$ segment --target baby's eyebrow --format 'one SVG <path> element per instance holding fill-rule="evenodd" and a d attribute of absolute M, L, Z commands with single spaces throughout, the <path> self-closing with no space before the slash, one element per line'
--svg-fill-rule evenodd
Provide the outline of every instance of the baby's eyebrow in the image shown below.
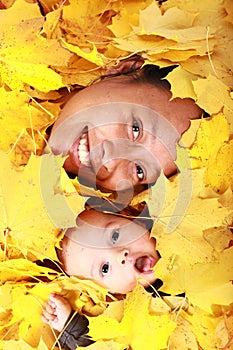
<path fill-rule="evenodd" d="M 97 279 L 95 278 L 95 274 L 96 266 L 95 268 L 95 263 L 93 260 L 90 270 L 90 275 L 92 279 Z"/>

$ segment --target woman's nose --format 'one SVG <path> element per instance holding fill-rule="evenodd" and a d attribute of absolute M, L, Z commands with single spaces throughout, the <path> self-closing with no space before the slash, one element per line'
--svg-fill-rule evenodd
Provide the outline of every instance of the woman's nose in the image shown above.
<path fill-rule="evenodd" d="M 103 150 L 103 163 L 110 162 L 113 160 L 125 160 L 130 161 L 131 157 L 132 159 L 132 154 L 130 154 L 134 151 L 132 150 L 132 146 L 129 142 L 129 140 L 123 139 L 111 139 L 107 140 L 104 140 L 102 144 Z"/>
<path fill-rule="evenodd" d="M 116 160 L 109 161 L 106 163 L 102 164 L 102 165 L 98 171 L 97 174 L 98 179 L 101 180 L 105 180 L 109 178 L 113 178 L 113 176 L 116 171 L 119 167 L 120 163 L 120 160 L 118 159 L 114 159 Z"/>
<path fill-rule="evenodd" d="M 106 162 L 111 161 L 111 160 L 116 158 L 117 156 L 116 148 L 117 148 L 118 141 L 116 139 L 110 140 L 112 139 L 106 139 L 102 142 L 103 152 L 103 162 Z"/>

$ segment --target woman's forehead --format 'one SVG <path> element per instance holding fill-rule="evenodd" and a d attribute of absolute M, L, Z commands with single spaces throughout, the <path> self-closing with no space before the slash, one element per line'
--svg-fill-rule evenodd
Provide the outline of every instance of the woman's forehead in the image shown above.
<path fill-rule="evenodd" d="M 113 77 L 107 78 L 100 82 L 91 85 L 74 94 L 68 101 L 61 112 L 57 124 L 58 124 L 73 115 L 73 114 L 82 110 L 96 105 L 114 102 L 120 102 L 137 103 L 145 106 L 149 106 L 149 101 L 147 101 L 148 96 L 152 91 L 156 91 L 156 93 L 161 94 L 169 101 L 170 95 L 169 91 L 164 91 L 155 86 L 144 82 L 135 82 L 127 76 L 120 76 L 118 77 Z"/>
<path fill-rule="evenodd" d="M 178 138 L 178 133 L 176 129 L 168 120 L 151 108 L 137 103 L 119 102 L 109 102 L 95 105 L 75 112 L 66 116 L 65 118 L 59 117 L 52 130 L 52 137 L 61 133 L 63 134 L 67 132 L 73 134 L 77 133 L 77 129 L 83 125 L 87 125 L 89 129 L 99 127 L 97 128 L 108 126 L 121 124 L 122 126 L 127 125 L 131 125 L 135 120 L 142 123 L 143 130 L 153 134 L 159 130 L 163 133 L 166 130 L 171 130 Z"/>

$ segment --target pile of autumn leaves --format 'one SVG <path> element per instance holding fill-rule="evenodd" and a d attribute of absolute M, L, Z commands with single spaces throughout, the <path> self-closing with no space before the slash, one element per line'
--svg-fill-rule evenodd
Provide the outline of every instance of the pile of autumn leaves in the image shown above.
<path fill-rule="evenodd" d="M 1 162 L 0 181 L 1 187 L 0 272 L 1 276 L 0 299 L 0 344 L 2 349 L 51 349 L 55 347 L 56 336 L 49 326 L 42 324 L 40 317 L 43 306 L 51 292 L 57 292 L 68 297 L 74 308 L 90 316 L 90 334 L 97 342 L 88 348 L 122 350 L 130 346 L 133 350 L 150 349 L 190 349 L 195 350 L 230 349 L 233 335 L 232 282 L 232 256 L 233 164 L 233 109 L 232 88 L 233 16 L 231 0 L 196 0 L 194 5 L 189 0 L 169 0 L 159 6 L 157 1 L 117 1 L 72 0 L 61 4 L 53 0 L 40 1 L 40 5 L 22 0 L 1 0 L 0 5 L 0 96 Z M 46 141 L 45 129 L 57 119 L 64 94 L 76 87 L 85 86 L 113 65 L 134 53 L 142 54 L 146 62 L 164 66 L 178 64 L 168 77 L 174 97 L 191 97 L 212 117 L 207 120 L 195 121 L 178 146 L 177 164 L 182 172 L 168 181 L 162 174 L 152 189 L 135 197 L 131 204 L 136 205 L 143 200 L 147 201 L 152 217 L 156 218 L 152 233 L 157 239 L 158 249 L 162 257 L 155 268 L 155 274 L 164 281 L 163 292 L 173 295 L 185 292 L 187 298 L 151 298 L 140 285 L 123 300 L 117 300 L 92 282 L 66 277 L 61 273 L 35 264 L 35 260 L 56 259 L 55 247 L 63 235 L 61 229 L 75 225 L 75 216 L 84 209 L 84 200 L 62 169 L 62 159 L 47 155 L 41 155 Z M 85 188 L 82 193 L 104 195 Z"/>

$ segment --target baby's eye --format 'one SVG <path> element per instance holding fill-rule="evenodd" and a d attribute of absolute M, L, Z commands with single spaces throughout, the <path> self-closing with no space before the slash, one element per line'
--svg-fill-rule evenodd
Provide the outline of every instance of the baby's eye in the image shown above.
<path fill-rule="evenodd" d="M 144 172 L 141 166 L 137 165 L 136 166 L 136 170 L 138 179 L 141 181 L 144 179 Z"/>
<path fill-rule="evenodd" d="M 105 276 L 109 271 L 109 262 L 107 262 L 103 264 L 101 270 L 102 275 Z"/>
<path fill-rule="evenodd" d="M 115 230 L 112 234 L 111 240 L 112 238 L 112 243 L 115 244 L 116 243 L 118 239 L 120 234 L 119 235 L 119 231 Z"/>
<path fill-rule="evenodd" d="M 139 137 L 140 133 L 140 127 L 138 122 L 136 121 L 134 121 L 132 127 L 133 136 L 133 140 L 135 140 Z"/>

